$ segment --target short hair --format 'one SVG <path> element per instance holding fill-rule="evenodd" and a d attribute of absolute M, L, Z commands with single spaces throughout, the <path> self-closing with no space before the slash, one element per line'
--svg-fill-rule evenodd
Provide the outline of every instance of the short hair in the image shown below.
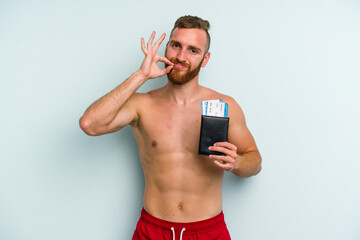
<path fill-rule="evenodd" d="M 209 21 L 205 20 L 202 19 L 196 16 L 195 16 L 185 15 L 187 16 L 183 16 L 177 19 L 171 32 L 170 37 L 171 38 L 173 31 L 177 28 L 184 28 L 188 29 L 192 28 L 201 29 L 205 31 L 207 36 L 208 44 L 206 51 L 206 52 L 209 50 L 210 46 L 210 41 L 211 39 L 209 34 L 208 31 L 210 27 L 210 25 Z"/>

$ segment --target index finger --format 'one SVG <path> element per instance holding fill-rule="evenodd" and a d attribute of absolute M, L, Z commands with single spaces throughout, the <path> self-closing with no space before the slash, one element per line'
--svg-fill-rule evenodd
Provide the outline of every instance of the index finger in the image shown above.
<path fill-rule="evenodd" d="M 171 66 L 175 65 L 174 64 L 174 63 L 171 62 L 171 61 L 164 57 L 158 57 L 158 60 L 167 64 Z"/>
<path fill-rule="evenodd" d="M 231 150 L 237 151 L 237 147 L 235 145 L 228 142 L 218 142 L 214 144 L 214 146 L 219 147 L 223 147 L 227 148 Z"/>

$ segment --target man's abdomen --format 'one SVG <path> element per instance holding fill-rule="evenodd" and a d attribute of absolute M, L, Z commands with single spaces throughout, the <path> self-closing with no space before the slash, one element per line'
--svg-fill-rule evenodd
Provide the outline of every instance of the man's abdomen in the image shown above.
<path fill-rule="evenodd" d="M 196 163 L 196 161 L 205 161 L 209 159 L 189 158 L 187 160 L 173 161 L 167 160 L 159 165 L 153 162 L 150 166 L 143 166 L 145 175 L 144 209 L 152 215 L 161 219 L 176 222 L 192 222 L 210 218 L 215 216 L 221 212 L 222 208 L 222 185 L 223 171 L 218 169 L 214 165 L 214 169 L 207 164 L 203 163 Z"/>

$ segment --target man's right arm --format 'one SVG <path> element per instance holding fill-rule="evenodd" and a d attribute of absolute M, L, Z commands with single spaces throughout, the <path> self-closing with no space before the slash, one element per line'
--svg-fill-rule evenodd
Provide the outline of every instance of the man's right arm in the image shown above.
<path fill-rule="evenodd" d="M 146 80 L 139 72 L 136 72 L 132 75 L 120 85 L 116 88 L 89 106 L 79 121 L 81 129 L 88 135 L 95 136 L 117 131 L 129 124 L 137 119 L 137 111 L 134 102 L 135 98 L 134 93 Z"/>
<path fill-rule="evenodd" d="M 141 40 L 141 48 L 145 55 L 145 58 L 139 70 L 133 74 L 119 86 L 98 100 L 91 104 L 80 119 L 79 123 L 82 130 L 89 135 L 95 136 L 117 131 L 129 124 L 136 122 L 138 117 L 136 95 L 134 94 L 141 85 L 149 79 L 157 78 L 166 74 L 172 69 L 173 65 L 168 59 L 157 55 L 158 48 L 165 37 L 164 33 L 157 42 L 153 46 L 152 43 L 155 36 L 155 32 L 153 32 L 145 48 L 145 44 L 144 39 Z M 156 64 L 160 61 L 170 65 L 164 69 L 160 69 Z"/>

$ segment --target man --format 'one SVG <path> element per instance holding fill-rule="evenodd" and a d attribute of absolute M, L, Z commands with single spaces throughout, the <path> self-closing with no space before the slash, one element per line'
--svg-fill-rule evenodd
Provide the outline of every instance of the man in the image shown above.
<path fill-rule="evenodd" d="M 209 48 L 210 44 L 209 25 L 208 21 L 192 16 L 183 16 L 176 21 L 165 50 L 165 57 L 158 56 L 157 51 L 165 37 L 165 33 L 153 44 L 156 32 L 153 32 L 147 44 L 141 38 L 141 48 L 145 57 L 140 68 L 119 86 L 92 104 L 80 119 L 80 127 L 89 135 L 95 136 L 117 131 L 130 123 L 137 141 L 145 178 L 144 205 L 133 239 L 171 239 L 180 237 L 186 239 L 230 239 L 222 211 L 222 182 L 224 171 L 229 171 L 240 177 L 249 177 L 257 174 L 261 169 L 261 157 L 254 140 L 246 125 L 244 115 L 238 104 L 230 97 L 199 85 L 199 72 L 201 67 L 205 67 L 210 57 Z M 201 100 L 221 99 L 229 104 L 229 122 L 228 142 L 219 142 L 208 148 L 212 151 L 222 152 L 226 155 L 198 155 L 199 138 L 201 121 Z M 167 74 L 169 82 L 164 87 L 145 93 L 135 93 L 138 88 L 148 80 L 160 77 Z M 165 69 L 158 68 L 158 61 L 165 63 Z"/>

